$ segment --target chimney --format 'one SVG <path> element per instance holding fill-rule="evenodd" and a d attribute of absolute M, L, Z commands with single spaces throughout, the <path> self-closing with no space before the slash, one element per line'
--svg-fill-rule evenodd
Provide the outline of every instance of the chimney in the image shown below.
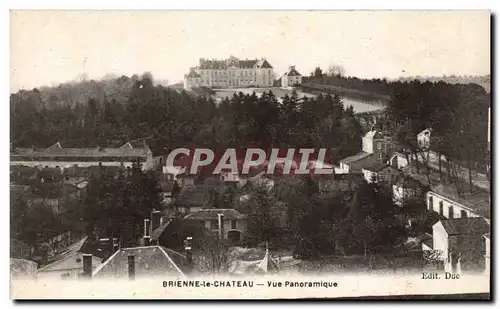
<path fill-rule="evenodd" d="M 86 278 L 91 278 L 92 276 L 92 254 L 83 254 L 83 276 Z"/>
<path fill-rule="evenodd" d="M 160 225 L 161 217 L 161 211 L 155 210 L 154 209 L 151 215 L 151 231 L 153 231 L 158 228 L 161 224 Z"/>
<path fill-rule="evenodd" d="M 224 238 L 224 214 L 220 213 L 218 215 L 219 236 L 222 241 Z"/>
<path fill-rule="evenodd" d="M 185 251 L 188 264 L 188 271 L 190 272 L 192 269 L 193 264 L 192 249 L 192 237 L 186 237 L 185 241 L 184 242 Z"/>
<path fill-rule="evenodd" d="M 144 242 L 144 246 L 149 246 L 150 244 L 150 224 L 150 220 L 148 219 L 144 219 L 144 234 L 143 238 Z"/>
<path fill-rule="evenodd" d="M 128 271 L 130 281 L 135 279 L 135 256 L 133 255 L 128 255 Z"/>

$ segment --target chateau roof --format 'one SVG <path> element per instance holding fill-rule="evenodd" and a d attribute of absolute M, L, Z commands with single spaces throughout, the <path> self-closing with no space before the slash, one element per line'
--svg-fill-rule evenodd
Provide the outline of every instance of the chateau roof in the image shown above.
<path fill-rule="evenodd" d="M 216 70 L 224 70 L 229 68 L 233 66 L 237 68 L 245 69 L 258 68 L 264 68 L 271 69 L 273 68 L 266 59 L 259 60 L 255 59 L 247 60 L 249 59 L 241 60 L 234 58 L 229 59 L 221 60 L 203 60 L 200 62 L 199 69 L 205 70 L 209 69 Z"/>

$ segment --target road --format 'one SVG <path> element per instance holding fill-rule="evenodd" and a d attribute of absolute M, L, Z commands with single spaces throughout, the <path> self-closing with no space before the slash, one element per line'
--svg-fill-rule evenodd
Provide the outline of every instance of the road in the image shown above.
<path fill-rule="evenodd" d="M 472 170 L 472 183 L 478 187 L 490 191 L 490 183 L 486 175 Z M 439 155 L 431 150 L 429 153 L 429 165 L 432 169 L 439 170 Z M 469 169 L 461 166 L 455 165 L 458 171 L 457 176 L 464 180 L 468 182 L 469 180 Z M 423 156 L 418 155 L 419 162 L 420 162 L 425 164 Z M 446 157 L 442 156 L 442 162 L 446 162 Z M 444 168 L 444 164 L 442 167 Z"/>

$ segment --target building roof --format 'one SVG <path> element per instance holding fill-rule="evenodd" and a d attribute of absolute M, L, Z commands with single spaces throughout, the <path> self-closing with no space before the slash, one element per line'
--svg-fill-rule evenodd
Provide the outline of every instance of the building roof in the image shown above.
<path fill-rule="evenodd" d="M 74 243 L 67 248 L 63 251 L 53 257 L 49 258 L 49 264 L 37 270 L 37 272 L 41 272 L 59 270 L 69 269 L 76 268 L 81 268 L 78 266 L 83 265 L 83 261 L 79 258 L 88 239 L 88 237 L 83 237 L 82 239 Z M 94 267 L 101 263 L 102 259 L 93 255 L 92 264 Z M 70 259 L 75 259 L 74 261 Z"/>
<path fill-rule="evenodd" d="M 22 160 L 22 161 L 43 160 L 43 159 L 50 160 L 54 159 L 64 161 L 62 160 L 75 159 L 84 161 L 90 159 L 92 160 L 99 159 L 103 160 L 120 158 L 133 160 L 135 158 L 140 159 L 146 157 L 149 151 L 148 147 L 145 145 L 142 147 L 134 147 L 129 142 L 118 148 L 103 148 L 99 147 L 91 148 L 64 148 L 60 142 L 58 142 L 53 145 L 45 149 L 22 148 L 18 148 L 13 152 L 11 154 L 11 161 Z"/>
<path fill-rule="evenodd" d="M 287 76 L 303 76 L 296 70 L 295 66 L 291 66 L 287 72 L 284 74 Z"/>
<path fill-rule="evenodd" d="M 371 161 L 373 160 L 369 160 L 365 163 L 367 164 L 363 164 L 363 169 L 373 172 L 378 172 L 386 168 L 391 168 L 385 163 L 377 160 Z"/>
<path fill-rule="evenodd" d="M 433 235 L 432 235 L 428 233 L 425 233 L 419 237 L 418 240 L 423 244 L 430 248 L 433 248 Z"/>
<path fill-rule="evenodd" d="M 379 131 L 373 130 L 371 130 L 365 134 L 364 137 L 364 138 L 373 139 L 382 139 L 384 138 L 383 134 Z"/>
<path fill-rule="evenodd" d="M 157 240 L 170 223 L 172 221 L 167 221 L 167 222 L 162 224 L 151 233 L 151 240 Z"/>
<path fill-rule="evenodd" d="M 435 186 L 432 186 L 431 191 L 442 196 L 458 203 L 464 206 L 479 215 L 489 219 L 490 217 L 490 210 L 491 206 L 490 193 L 485 190 L 475 187 L 471 194 L 466 188 L 459 197 L 455 186 L 451 184 L 445 184 L 441 183 Z"/>
<path fill-rule="evenodd" d="M 350 172 L 352 173 L 361 172 L 363 168 L 367 167 L 368 168 L 375 168 L 380 170 L 387 167 L 387 165 L 383 163 L 373 154 L 364 152 L 361 152 L 357 154 L 346 158 L 340 161 L 340 162 L 350 166 Z"/>
<path fill-rule="evenodd" d="M 202 209 L 198 211 L 187 215 L 184 219 L 195 220 L 214 220 L 218 219 L 218 214 L 222 213 L 224 215 L 224 219 L 227 220 L 243 219 L 247 217 L 234 209 Z"/>
<path fill-rule="evenodd" d="M 223 70 L 227 69 L 232 66 L 243 69 L 260 68 L 272 69 L 272 67 L 266 59 L 257 60 L 257 59 L 248 60 L 248 59 L 242 60 L 232 57 L 231 58 L 222 60 L 218 60 L 212 59 L 213 60 L 203 59 L 200 62 L 199 69 L 205 70 L 209 69 L 216 70 Z"/>
<path fill-rule="evenodd" d="M 449 236 L 454 235 L 482 234 L 490 232 L 490 225 L 485 218 L 479 217 L 473 218 L 464 218 L 445 220 L 440 221 Z"/>
<path fill-rule="evenodd" d="M 128 277 L 128 255 L 135 255 L 135 276 L 161 276 L 165 277 L 167 275 L 176 276 L 179 278 L 186 278 L 182 268 L 186 265 L 187 261 L 186 257 L 179 253 L 161 246 L 146 246 L 144 247 L 123 248 L 117 251 L 107 260 L 93 271 L 93 277 L 98 278 L 124 278 Z"/>
<path fill-rule="evenodd" d="M 360 160 L 372 155 L 371 153 L 364 152 L 360 152 L 356 154 L 345 158 L 339 161 L 342 163 L 347 164 L 348 164 L 359 161 Z"/>

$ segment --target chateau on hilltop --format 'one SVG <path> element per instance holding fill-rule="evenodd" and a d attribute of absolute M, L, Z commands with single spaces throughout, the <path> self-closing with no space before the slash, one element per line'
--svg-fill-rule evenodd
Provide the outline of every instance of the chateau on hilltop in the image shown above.
<path fill-rule="evenodd" d="M 217 88 L 230 88 L 253 87 L 272 87 L 275 78 L 273 68 L 265 58 L 249 60 L 241 60 L 232 56 L 224 60 L 199 58 L 199 66 L 191 68 L 189 73 L 184 76 L 184 88 L 188 90 L 194 88 L 200 87 Z"/>

